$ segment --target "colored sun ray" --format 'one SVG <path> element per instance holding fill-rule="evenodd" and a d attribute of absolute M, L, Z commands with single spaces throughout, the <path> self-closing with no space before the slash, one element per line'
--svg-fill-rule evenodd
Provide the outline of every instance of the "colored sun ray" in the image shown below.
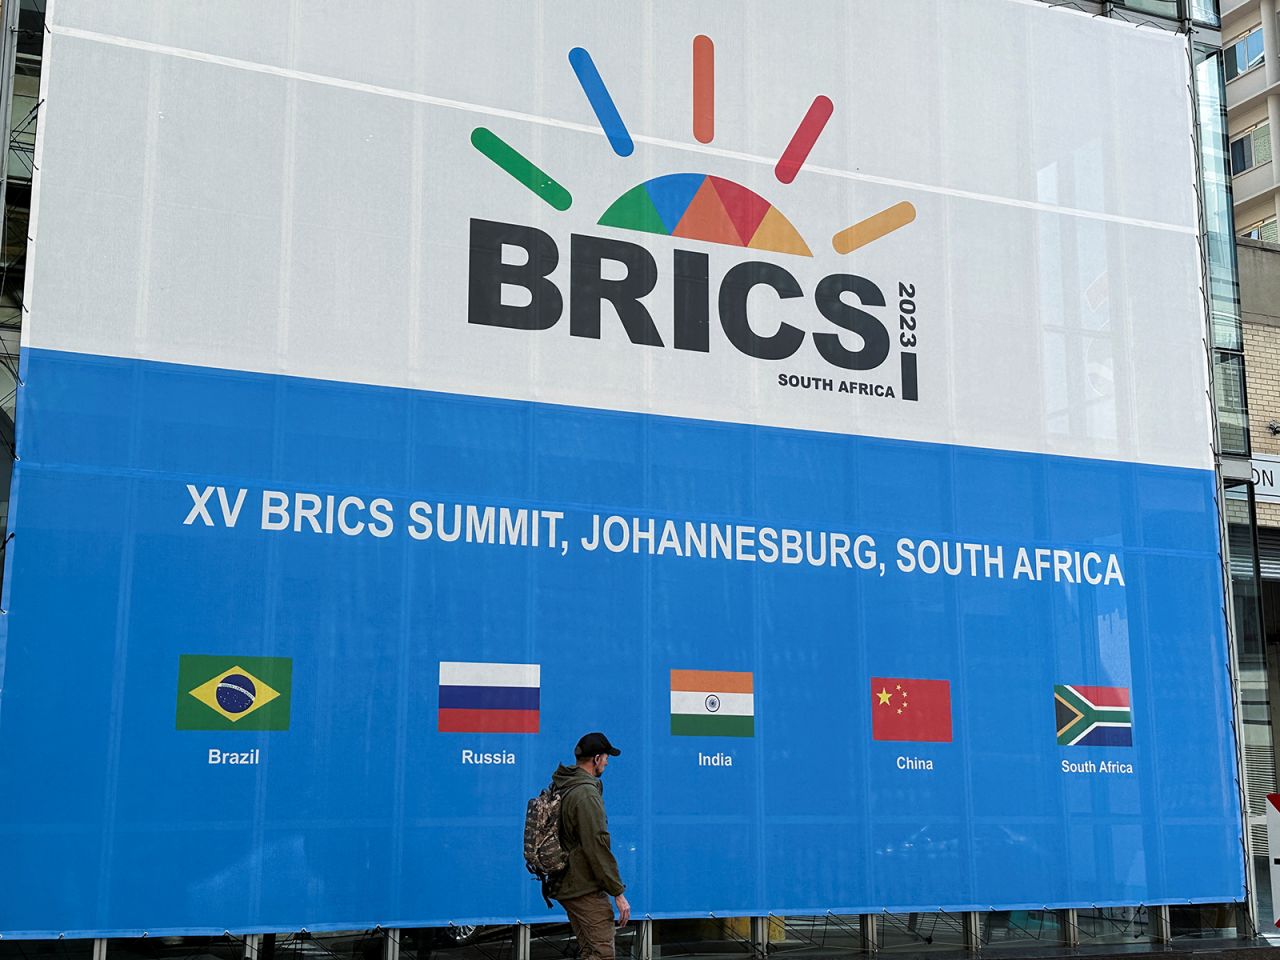
<path fill-rule="evenodd" d="M 748 245 L 750 248 L 806 256 L 813 255 L 793 225 L 774 207 L 770 207 Z"/>
<path fill-rule="evenodd" d="M 642 183 L 621 196 L 606 210 L 599 220 L 600 225 L 670 236 L 671 228 L 664 221 L 650 196 L 646 184 Z"/>
<path fill-rule="evenodd" d="M 711 39 L 704 35 L 697 35 L 693 42 L 693 132 L 696 139 L 703 144 L 712 142 L 714 135 L 714 45 Z"/>
<path fill-rule="evenodd" d="M 913 222 L 916 216 L 915 207 L 910 203 L 905 201 L 894 205 L 835 234 L 832 239 L 833 248 L 840 254 L 849 254 L 855 250 Z"/>
<path fill-rule="evenodd" d="M 744 245 L 739 233 L 729 216 L 711 180 L 708 176 L 687 208 L 679 223 L 672 232 L 673 236 L 735 246 Z"/>
<path fill-rule="evenodd" d="M 487 128 L 477 127 L 472 131 L 471 142 L 478 151 L 556 210 L 565 211 L 571 206 L 572 200 L 570 193 L 565 188 L 516 150 Z"/>
<path fill-rule="evenodd" d="M 769 202 L 752 191 L 738 184 L 719 177 L 709 176 L 708 179 L 718 194 L 726 212 L 736 228 L 743 244 L 748 244 L 758 228 L 760 223 L 770 208 Z"/>
<path fill-rule="evenodd" d="M 621 157 L 627 157 L 634 152 L 634 143 L 588 51 L 580 47 L 575 47 L 568 53 L 569 61 L 602 129 L 616 154 Z"/>
<path fill-rule="evenodd" d="M 668 233 L 675 229 L 690 203 L 701 187 L 706 178 L 704 174 L 669 174 L 649 180 L 645 185 L 653 203 L 666 226 Z"/>
<path fill-rule="evenodd" d="M 792 183 L 823 130 L 833 111 L 832 101 L 824 96 L 818 96 L 813 101 L 775 167 L 775 176 L 781 182 L 787 184 Z"/>

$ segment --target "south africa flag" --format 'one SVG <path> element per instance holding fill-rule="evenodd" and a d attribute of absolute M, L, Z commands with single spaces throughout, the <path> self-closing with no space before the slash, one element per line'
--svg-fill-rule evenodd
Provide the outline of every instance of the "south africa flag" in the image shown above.
<path fill-rule="evenodd" d="M 1054 685 L 1054 701 L 1058 744 L 1064 746 L 1132 746 L 1132 717 L 1129 688 L 1074 685 Z"/>

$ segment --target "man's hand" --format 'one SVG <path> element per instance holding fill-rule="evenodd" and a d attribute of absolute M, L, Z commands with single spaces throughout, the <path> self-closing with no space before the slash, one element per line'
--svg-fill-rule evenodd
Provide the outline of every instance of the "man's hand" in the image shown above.
<path fill-rule="evenodd" d="M 630 919 L 631 913 L 631 908 L 629 902 L 623 894 L 618 894 L 615 899 L 618 911 L 618 916 L 617 925 L 620 927 L 627 925 Z"/>

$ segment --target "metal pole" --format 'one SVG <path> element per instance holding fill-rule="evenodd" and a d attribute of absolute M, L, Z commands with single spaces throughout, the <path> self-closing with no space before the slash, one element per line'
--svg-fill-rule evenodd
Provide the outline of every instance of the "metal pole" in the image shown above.
<path fill-rule="evenodd" d="M 653 960 L 653 921 L 646 918 L 640 922 L 638 934 L 638 960 Z"/>
<path fill-rule="evenodd" d="M 529 960 L 531 952 L 531 927 L 527 924 L 521 923 L 516 926 L 514 937 L 514 952 L 515 960 Z M 393 960 L 399 960 L 398 956 Z"/>
<path fill-rule="evenodd" d="M 5 210 L 7 183 L 7 173 L 12 121 L 13 88 L 15 84 L 16 56 L 21 8 L 21 0 L 6 0 L 3 12 L 3 34 L 0 38 L 0 70 L 4 71 L 0 77 L 0 110 L 4 111 L 0 122 L 0 128 L 3 132 L 3 156 L 0 160 L 0 212 Z M 0 213 L 0 231 L 4 228 L 7 218 Z M 0 233 L 0 241 L 4 235 Z"/>
<path fill-rule="evenodd" d="M 1148 908 L 1153 942 L 1161 944 L 1168 944 L 1172 939 L 1170 915 L 1168 904 Z"/>
<path fill-rule="evenodd" d="M 400 960 L 400 935 L 401 931 L 397 928 L 391 928 L 384 931 L 384 945 L 383 960 Z M 518 958 L 518 960 L 525 960 L 525 958 Z"/>
<path fill-rule="evenodd" d="M 262 934 L 248 934 L 244 939 L 243 945 L 244 947 L 243 954 L 244 960 L 259 960 L 261 952 Z M 95 955 L 94 960 L 99 960 Z"/>
<path fill-rule="evenodd" d="M 962 924 L 964 947 L 966 952 L 976 954 L 981 951 L 981 915 L 975 911 L 967 911 L 962 914 Z"/>
<path fill-rule="evenodd" d="M 863 951 L 869 954 L 874 954 L 879 950 L 878 917 L 874 914 L 860 914 L 859 919 L 859 925 L 861 936 L 861 946 Z"/>
<path fill-rule="evenodd" d="M 1062 944 L 1068 948 L 1075 949 L 1080 946 L 1080 935 L 1077 910 L 1073 908 L 1058 911 L 1062 932 Z"/>
<path fill-rule="evenodd" d="M 762 960 L 767 957 L 769 940 L 769 917 L 750 917 L 750 937 L 754 956 Z"/>
<path fill-rule="evenodd" d="M 93 941 L 92 960 L 105 960 L 107 949 L 107 938 L 98 938 Z"/>

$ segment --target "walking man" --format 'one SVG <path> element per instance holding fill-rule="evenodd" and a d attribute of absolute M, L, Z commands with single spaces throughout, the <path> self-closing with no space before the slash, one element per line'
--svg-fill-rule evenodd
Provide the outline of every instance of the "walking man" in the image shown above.
<path fill-rule="evenodd" d="M 601 732 L 594 732 L 582 736 L 575 749 L 576 766 L 560 765 L 553 776 L 552 784 L 561 794 L 561 840 L 569 859 L 567 869 L 557 880 L 551 894 L 565 909 L 578 942 L 580 960 L 615 960 L 613 896 L 618 909 L 617 926 L 625 926 L 630 920 L 630 908 L 611 847 L 602 795 L 603 787 L 600 779 L 611 758 L 621 754 Z"/>

